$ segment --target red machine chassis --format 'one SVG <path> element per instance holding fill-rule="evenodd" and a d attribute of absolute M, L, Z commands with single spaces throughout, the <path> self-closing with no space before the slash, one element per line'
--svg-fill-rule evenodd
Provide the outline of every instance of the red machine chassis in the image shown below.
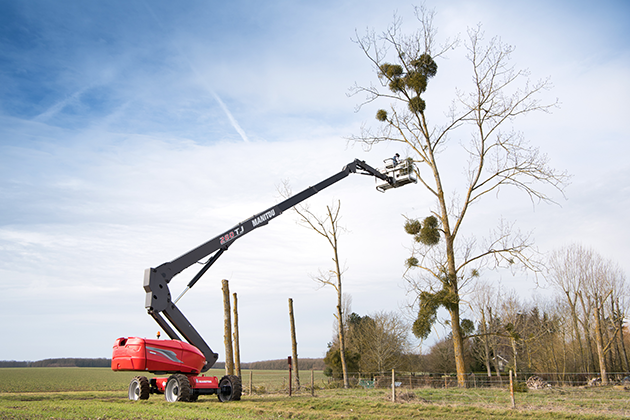
<path fill-rule="evenodd" d="M 177 340 L 162 340 L 131 337 L 126 338 L 122 337 L 117 339 L 113 347 L 111 367 L 113 371 L 144 371 L 158 374 L 171 373 L 177 373 L 198 375 L 201 371 L 205 364 L 205 356 L 193 345 Z"/>

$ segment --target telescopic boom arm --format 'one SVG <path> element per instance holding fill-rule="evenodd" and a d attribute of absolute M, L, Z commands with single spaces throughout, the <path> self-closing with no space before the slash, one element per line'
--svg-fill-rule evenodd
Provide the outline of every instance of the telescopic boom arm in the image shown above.
<path fill-rule="evenodd" d="M 182 341 L 171 325 L 191 344 L 198 348 L 206 356 L 206 364 L 202 370 L 204 372 L 211 368 L 215 363 L 218 357 L 207 344 L 178 308 L 176 303 L 186 291 L 190 289 L 229 247 L 237 239 L 257 228 L 263 226 L 289 209 L 335 183 L 345 178 L 351 173 L 356 173 L 373 176 L 387 182 L 393 187 L 397 186 L 393 179 L 368 165 L 363 161 L 356 159 L 344 167 L 342 171 L 262 212 L 257 214 L 192 250 L 170 262 L 165 263 L 155 268 L 149 268 L 145 270 L 144 279 L 144 289 L 146 293 L 145 306 L 150 314 L 171 339 Z M 170 293 L 168 285 L 173 277 L 185 269 L 195 264 L 213 253 L 214 254 L 188 284 L 184 292 L 173 302 Z M 164 318 L 168 319 L 168 324 Z"/>

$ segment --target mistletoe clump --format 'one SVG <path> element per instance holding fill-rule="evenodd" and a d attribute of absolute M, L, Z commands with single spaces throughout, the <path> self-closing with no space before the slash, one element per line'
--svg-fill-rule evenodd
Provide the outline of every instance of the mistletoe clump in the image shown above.
<path fill-rule="evenodd" d="M 440 306 L 450 309 L 457 305 L 459 300 L 456 294 L 454 293 L 445 285 L 443 289 L 434 293 L 422 291 L 419 297 L 419 308 L 418 315 L 412 326 L 412 333 L 418 338 L 426 339 L 430 333 L 433 325 L 437 318 L 437 311 Z"/>
<path fill-rule="evenodd" d="M 420 97 L 426 90 L 429 78 L 434 77 L 437 72 L 437 65 L 430 55 L 425 53 L 420 55 L 419 57 L 408 62 L 404 63 L 404 67 L 398 64 L 385 63 L 380 65 L 378 76 L 389 81 L 388 86 L 391 91 L 396 94 L 400 94 L 407 100 L 409 110 L 415 114 L 422 114 L 426 108 L 426 102 Z M 387 121 L 387 112 L 382 109 L 377 111 L 376 118 L 382 122 Z"/>
<path fill-rule="evenodd" d="M 439 220 L 434 216 L 429 216 L 424 219 L 422 223 L 418 220 L 415 219 L 409 220 L 405 223 L 404 228 L 407 233 L 414 236 L 415 241 L 428 246 L 433 246 L 440 242 Z"/>

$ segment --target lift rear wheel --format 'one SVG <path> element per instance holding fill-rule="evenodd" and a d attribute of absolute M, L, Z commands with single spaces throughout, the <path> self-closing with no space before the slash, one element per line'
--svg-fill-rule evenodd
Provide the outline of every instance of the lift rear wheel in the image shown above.
<path fill-rule="evenodd" d="M 136 376 L 131 380 L 128 391 L 128 395 L 129 399 L 134 401 L 141 400 L 145 400 L 149 398 L 150 390 L 149 382 L 147 378 L 143 376 Z"/>
<path fill-rule="evenodd" d="M 241 399 L 242 389 L 242 385 L 239 377 L 232 375 L 225 375 L 219 382 L 219 388 L 217 393 L 218 399 L 222 402 L 233 401 L 237 401 Z"/>
<path fill-rule="evenodd" d="M 183 401 L 189 401 L 191 394 L 190 383 L 188 377 L 182 374 L 173 374 L 168 380 L 164 392 L 166 401 L 170 402 Z"/>

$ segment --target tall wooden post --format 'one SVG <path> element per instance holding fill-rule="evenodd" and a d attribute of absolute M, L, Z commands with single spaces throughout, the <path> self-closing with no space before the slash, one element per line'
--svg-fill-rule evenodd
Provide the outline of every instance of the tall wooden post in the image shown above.
<path fill-rule="evenodd" d="M 290 356 L 288 357 L 289 373 L 288 392 L 289 397 L 293 396 L 292 395 L 292 357 Z"/>
<path fill-rule="evenodd" d="M 241 378 L 240 348 L 239 340 L 238 317 L 237 297 L 237 293 L 233 293 L 233 323 L 234 327 L 233 336 L 234 356 L 235 370 L 235 375 Z"/>
<path fill-rule="evenodd" d="M 229 293 L 229 281 L 224 279 L 222 282 L 222 286 L 224 310 L 224 336 L 225 358 L 225 371 L 226 375 L 234 375 L 234 365 L 232 341 L 231 324 L 230 298 Z"/>
<path fill-rule="evenodd" d="M 511 404 L 511 408 L 515 408 L 514 388 L 513 379 L 513 371 L 511 370 L 510 369 L 509 374 L 510 390 Z"/>
<path fill-rule="evenodd" d="M 292 298 L 288 298 L 289 308 L 289 314 L 291 331 L 292 353 L 293 369 L 296 387 L 298 391 L 300 388 L 298 361 L 297 345 L 295 325 L 294 316 L 293 306 L 293 302 Z"/>
<path fill-rule="evenodd" d="M 396 401 L 395 384 L 395 371 L 396 370 L 392 369 L 392 373 L 391 392 L 391 398 L 392 402 L 394 402 Z"/>

